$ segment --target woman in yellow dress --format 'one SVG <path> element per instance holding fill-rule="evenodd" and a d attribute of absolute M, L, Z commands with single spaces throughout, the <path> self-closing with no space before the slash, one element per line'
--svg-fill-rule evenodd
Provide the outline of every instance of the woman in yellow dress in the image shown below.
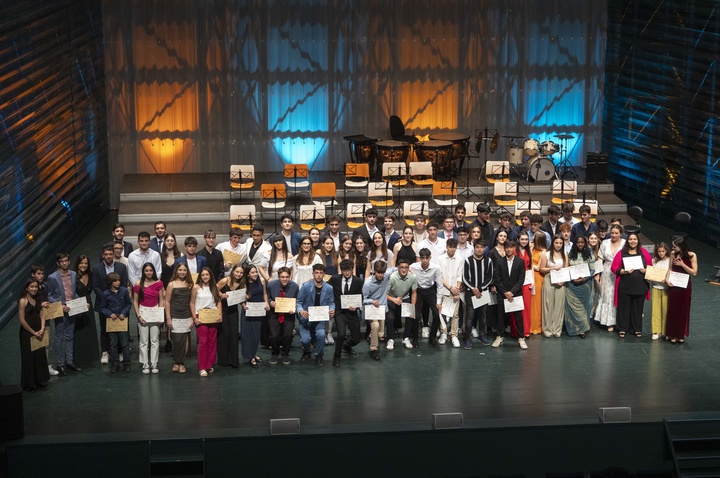
<path fill-rule="evenodd" d="M 543 308 L 542 295 L 543 282 L 545 274 L 541 273 L 539 269 L 540 260 L 543 253 L 547 251 L 547 242 L 545 234 L 538 234 L 536 233 L 533 238 L 532 245 L 532 265 L 534 273 L 534 288 L 530 303 L 530 319 L 531 317 L 530 333 L 534 335 L 542 333 L 542 312 Z"/>

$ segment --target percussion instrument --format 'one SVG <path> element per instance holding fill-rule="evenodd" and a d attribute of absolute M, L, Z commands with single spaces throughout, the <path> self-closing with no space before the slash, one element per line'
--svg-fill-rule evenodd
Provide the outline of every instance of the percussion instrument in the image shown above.
<path fill-rule="evenodd" d="M 531 157 L 539 156 L 539 142 L 534 139 L 527 139 L 524 143 L 524 154 Z"/>
<path fill-rule="evenodd" d="M 556 153 L 559 149 L 557 144 L 551 141 L 546 141 L 542 143 L 541 144 L 541 149 L 542 155 L 547 156 L 551 156 Z"/>
<path fill-rule="evenodd" d="M 423 142 L 417 143 L 415 147 L 418 157 L 418 161 L 430 161 L 433 165 L 433 169 L 436 173 L 441 172 L 447 175 L 451 166 L 454 152 L 454 145 L 452 141 L 436 140 L 431 140 Z"/>
<path fill-rule="evenodd" d="M 523 150 L 518 146 L 514 144 L 509 144 L 506 151 L 506 160 L 511 164 L 517 165 L 522 164 L 523 160 Z"/>
<path fill-rule="evenodd" d="M 410 144 L 401 141 L 391 140 L 384 140 L 375 143 L 376 151 L 376 156 L 379 164 L 377 169 L 381 169 L 381 165 L 386 162 L 399 162 L 406 163 L 410 149 Z"/>
<path fill-rule="evenodd" d="M 346 136 L 343 138 L 349 142 L 349 146 L 351 158 L 351 162 L 359 163 L 358 162 L 373 164 L 375 159 L 375 144 L 377 139 L 364 136 L 365 135 L 353 135 L 351 136 Z"/>
<path fill-rule="evenodd" d="M 552 159 L 543 156 L 539 156 L 532 159 L 528 162 L 528 179 L 531 179 L 536 182 L 548 181 L 554 178 L 555 174 L 555 167 Z"/>
<path fill-rule="evenodd" d="M 429 135 L 429 140 L 434 141 L 450 141 L 453 145 L 453 154 L 452 159 L 457 160 L 465 156 L 467 152 L 470 137 L 469 135 L 454 133 L 439 133 L 435 134 Z"/>

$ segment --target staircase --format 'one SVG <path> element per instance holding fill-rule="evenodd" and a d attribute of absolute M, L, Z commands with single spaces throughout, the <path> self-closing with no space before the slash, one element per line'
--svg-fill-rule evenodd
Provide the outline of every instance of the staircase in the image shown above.
<path fill-rule="evenodd" d="M 677 476 L 681 478 L 708 477 L 720 477 L 720 419 L 709 419 L 705 420 L 665 420 L 665 428 Z"/>

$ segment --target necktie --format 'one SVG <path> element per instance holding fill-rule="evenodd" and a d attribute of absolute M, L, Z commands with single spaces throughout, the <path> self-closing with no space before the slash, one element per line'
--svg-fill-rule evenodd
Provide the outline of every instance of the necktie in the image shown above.
<path fill-rule="evenodd" d="M 283 324 L 285 319 L 285 315 L 283 314 L 278 314 L 278 322 L 279 324 Z M 283 298 L 285 297 L 285 290 L 283 289 L 281 289 L 280 293 L 280 297 Z"/>
<path fill-rule="evenodd" d="M 345 280 L 345 285 L 344 294 L 349 294 L 350 283 L 348 279 Z"/>

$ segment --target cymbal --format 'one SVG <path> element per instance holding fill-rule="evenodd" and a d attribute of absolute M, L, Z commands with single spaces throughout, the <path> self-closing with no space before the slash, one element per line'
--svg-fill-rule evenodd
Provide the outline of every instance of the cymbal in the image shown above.
<path fill-rule="evenodd" d="M 556 135 L 555 137 L 559 139 L 564 140 L 574 139 L 574 136 L 573 136 L 569 134 L 562 134 L 560 135 Z"/>
<path fill-rule="evenodd" d="M 496 132 L 492 139 L 490 147 L 490 150 L 491 154 L 494 154 L 498 148 L 500 136 L 499 133 Z"/>

